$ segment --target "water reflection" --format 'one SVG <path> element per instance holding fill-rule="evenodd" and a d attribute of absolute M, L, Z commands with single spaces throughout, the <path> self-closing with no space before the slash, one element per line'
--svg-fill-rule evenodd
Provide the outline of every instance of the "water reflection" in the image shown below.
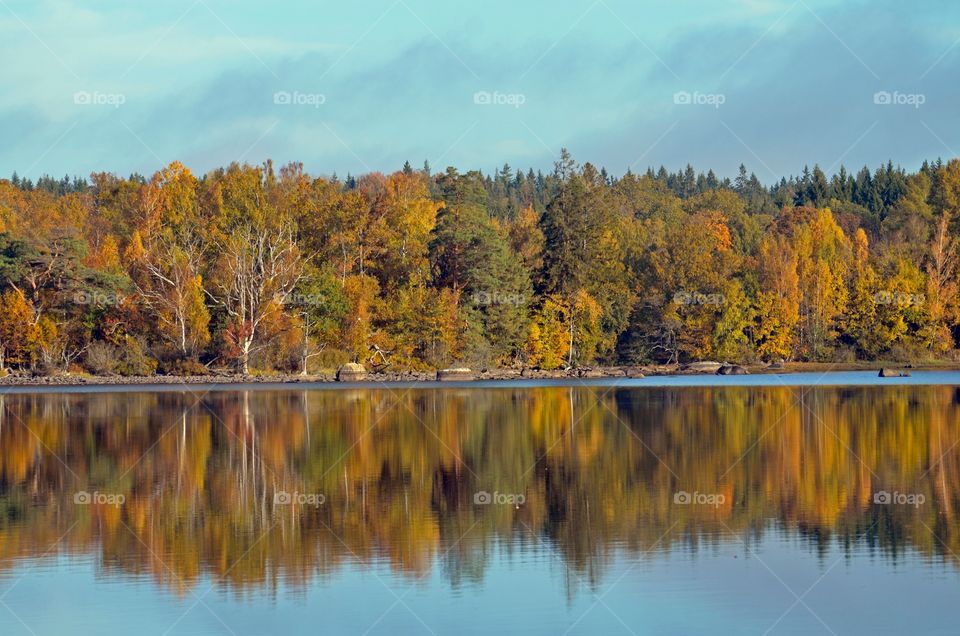
<path fill-rule="evenodd" d="M 578 584 L 599 585 L 616 555 L 647 558 L 669 548 L 697 551 L 730 542 L 756 542 L 771 534 L 800 540 L 813 554 L 866 549 L 892 563 L 907 549 L 939 562 L 954 562 L 959 546 L 957 523 L 960 392 L 949 386 L 874 388 L 615 388 L 601 387 L 476 390 L 397 390 L 0 395 L 0 569 L 14 569 L 19 558 L 61 553 L 94 557 L 107 576 L 145 576 L 182 595 L 208 577 L 233 594 L 262 593 L 330 578 L 347 567 L 377 562 L 415 583 L 437 567 L 450 587 L 483 582 L 494 555 L 533 554 L 561 558 L 569 570 L 571 595 Z"/>

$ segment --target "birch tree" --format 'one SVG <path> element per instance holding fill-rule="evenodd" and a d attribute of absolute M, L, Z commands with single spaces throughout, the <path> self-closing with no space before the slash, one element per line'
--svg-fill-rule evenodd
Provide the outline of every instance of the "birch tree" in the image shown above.
<path fill-rule="evenodd" d="M 223 309 L 228 318 L 226 338 L 237 358 L 239 368 L 248 375 L 251 354 L 267 341 L 272 317 L 278 317 L 303 274 L 304 260 L 296 244 L 292 224 L 282 224 L 276 227 L 257 228 L 251 224 L 237 228 L 218 245 L 220 253 L 212 281 L 213 291 L 208 293 L 212 300 Z"/>

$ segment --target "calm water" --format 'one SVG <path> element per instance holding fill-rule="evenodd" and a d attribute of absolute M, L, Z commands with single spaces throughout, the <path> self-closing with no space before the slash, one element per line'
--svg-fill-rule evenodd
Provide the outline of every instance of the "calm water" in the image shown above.
<path fill-rule="evenodd" d="M 724 386 L 705 386 L 705 379 L 568 386 L 378 387 L 289 390 L 146 391 L 0 394 L 0 635 L 357 634 L 956 634 L 960 575 L 960 387 L 960 373 L 937 373 L 881 383 L 865 374 L 823 377 L 723 378 Z"/>

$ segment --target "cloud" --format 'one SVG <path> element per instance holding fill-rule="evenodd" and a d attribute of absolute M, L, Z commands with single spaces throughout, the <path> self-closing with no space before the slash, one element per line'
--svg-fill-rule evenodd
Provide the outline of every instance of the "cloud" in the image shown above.
<path fill-rule="evenodd" d="M 764 34 L 762 28 L 740 31 L 736 39 L 726 32 L 706 31 L 688 34 L 668 52 L 667 58 L 683 71 L 685 90 L 724 94 L 725 103 L 719 108 L 679 105 L 664 112 L 640 105 L 629 122 L 602 135 L 579 136 L 570 144 L 579 156 L 602 157 L 615 172 L 623 169 L 671 127 L 675 126 L 634 169 L 665 164 L 675 170 L 689 162 L 702 169 L 713 168 L 720 174 L 733 175 L 741 161 L 765 180 L 800 171 L 805 164 L 837 167 L 841 160 L 849 166 L 872 165 L 891 159 L 914 168 L 924 159 L 946 154 L 949 146 L 960 148 L 960 137 L 951 122 L 959 97 L 957 84 L 948 78 L 956 75 L 957 55 L 948 55 L 924 79 L 920 77 L 948 45 L 910 21 L 911 7 L 888 3 L 872 8 L 868 22 L 862 6 L 836 8 L 817 17 L 804 10 L 797 12 L 779 35 L 769 34 L 720 81 L 716 80 L 737 56 L 733 40 L 744 48 Z M 874 94 L 880 91 L 925 95 L 926 101 L 920 108 L 875 105 Z"/>
<path fill-rule="evenodd" d="M 562 146 L 569 146 L 577 159 L 603 165 L 615 173 L 662 163 L 675 169 L 689 163 L 731 176 L 742 161 L 766 181 L 817 162 L 826 167 L 842 159 L 848 166 L 894 159 L 910 166 L 960 146 L 952 121 L 960 91 L 953 80 L 960 52 L 945 19 L 889 0 L 880 4 L 745 2 L 722 11 L 707 3 L 698 11 L 652 10 L 610 0 L 586 12 L 566 8 L 545 14 L 533 7 L 518 8 L 513 20 L 492 20 L 485 10 L 473 15 L 447 8 L 384 3 L 362 17 L 332 12 L 313 41 L 293 10 L 259 21 L 257 11 L 232 11 L 211 0 L 210 7 L 228 19 L 228 28 L 199 3 L 163 7 L 163 19 L 125 4 L 103 5 L 99 13 L 56 3 L 52 14 L 34 11 L 24 17 L 44 39 L 56 38 L 58 57 L 84 72 L 79 81 L 10 16 L 0 20 L 0 33 L 10 36 L 11 50 L 37 63 L 0 68 L 0 131 L 6 142 L 0 153 L 0 174 L 24 169 L 46 151 L 30 176 L 103 170 L 151 172 L 167 161 L 182 160 L 199 172 L 240 159 L 251 162 L 300 160 L 314 174 L 396 170 L 404 161 L 490 170 L 503 164 L 548 169 Z M 73 104 L 76 90 L 123 94 L 120 108 Z M 921 108 L 874 104 L 877 91 L 925 95 Z M 675 104 L 678 91 L 702 97 L 703 104 Z M 278 91 L 301 97 L 275 104 Z M 58 38 L 71 21 L 84 27 Z M 476 93 L 490 94 L 489 102 L 477 103 Z M 951 4 L 936 11 L 958 13 Z M 72 125 L 70 135 L 53 144 Z"/>

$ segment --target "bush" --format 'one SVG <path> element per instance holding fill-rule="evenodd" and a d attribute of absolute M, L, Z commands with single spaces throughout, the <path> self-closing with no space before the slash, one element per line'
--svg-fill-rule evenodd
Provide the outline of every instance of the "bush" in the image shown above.
<path fill-rule="evenodd" d="M 122 355 L 122 363 L 119 370 L 122 375 L 131 376 L 142 376 L 153 375 L 156 371 L 158 362 L 147 354 L 144 340 L 130 336 L 126 336 L 125 341 L 125 345 Z"/>
<path fill-rule="evenodd" d="M 154 374 L 158 363 L 146 353 L 143 341 L 133 337 L 127 336 L 122 347 L 103 341 L 94 341 L 89 347 L 86 354 L 86 366 L 93 374 L 100 375 L 146 376 Z"/>
<path fill-rule="evenodd" d="M 931 358 L 930 353 L 917 344 L 906 342 L 908 343 L 897 343 L 892 346 L 887 357 L 892 361 L 903 363 L 913 363 L 922 362 Z"/>
<path fill-rule="evenodd" d="M 312 358 L 310 366 L 319 369 L 336 369 L 348 362 L 352 361 L 349 353 L 339 349 L 329 348 L 324 350 L 318 355 Z"/>
<path fill-rule="evenodd" d="M 120 353 L 117 347 L 107 342 L 101 341 L 94 341 L 89 347 L 86 354 L 86 364 L 88 369 L 93 373 L 97 375 L 115 375 L 121 363 L 121 358 Z"/>
<path fill-rule="evenodd" d="M 838 345 L 831 355 L 829 360 L 824 360 L 835 363 L 851 363 L 856 362 L 857 358 L 856 351 L 853 347 L 845 345 Z"/>
<path fill-rule="evenodd" d="M 209 369 L 203 364 L 196 360 L 184 359 L 169 361 L 163 365 L 162 370 L 166 375 L 181 376 L 201 376 L 210 374 Z"/>

